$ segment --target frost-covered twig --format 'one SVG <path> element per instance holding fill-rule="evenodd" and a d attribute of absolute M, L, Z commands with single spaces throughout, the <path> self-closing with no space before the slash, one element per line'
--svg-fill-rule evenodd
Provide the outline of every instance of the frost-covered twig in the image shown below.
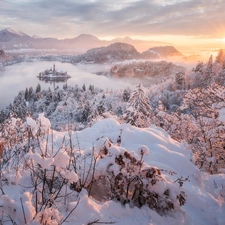
<path fill-rule="evenodd" d="M 25 224 L 27 224 L 26 219 L 24 208 L 22 200 L 22 198 L 20 198 L 22 208 L 24 220 Z"/>
<path fill-rule="evenodd" d="M 63 224 L 68 218 L 77 207 L 79 203 L 80 199 L 79 197 L 78 200 L 75 206 L 74 207 L 69 213 L 63 220 L 63 221 L 59 223 L 59 225 Z"/>
<path fill-rule="evenodd" d="M 99 221 L 99 219 L 94 220 L 96 221 L 90 222 L 86 225 L 99 224 L 114 224 L 116 223 L 111 221 L 109 222 L 105 222 L 101 221 L 103 222 Z"/>

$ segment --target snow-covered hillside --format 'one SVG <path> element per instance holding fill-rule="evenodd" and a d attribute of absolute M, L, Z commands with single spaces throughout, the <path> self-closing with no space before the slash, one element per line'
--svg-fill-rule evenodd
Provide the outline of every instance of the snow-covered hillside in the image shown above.
<path fill-rule="evenodd" d="M 174 140 L 162 129 L 152 125 L 148 128 L 137 128 L 127 124 L 120 124 L 112 119 L 103 119 L 91 127 L 80 131 L 57 132 L 50 129 L 50 122 L 42 115 L 35 121 L 29 117 L 24 124 L 19 120 L 13 119 L 5 131 L 9 133 L 9 139 L 5 141 L 5 150 L 1 164 L 2 169 L 1 182 L 0 212 L 3 224 L 30 224 L 34 225 L 43 224 L 62 224 L 85 225 L 89 224 L 152 225 L 223 225 L 225 220 L 225 206 L 224 202 L 225 190 L 225 174 L 210 175 L 202 172 L 191 162 L 192 156 L 191 152 L 185 149 L 185 145 Z M 127 186 L 127 196 L 123 197 L 123 181 L 126 177 L 127 182 L 136 184 L 140 186 Z M 142 208 L 134 199 L 135 195 L 139 195 Z M 120 190 L 119 194 L 115 195 L 115 189 Z M 137 183 L 139 177 L 142 182 Z M 140 190 L 145 192 L 132 192 Z M 129 197 L 133 193 L 133 198 Z M 157 198 L 156 202 L 152 203 Z"/>
<path fill-rule="evenodd" d="M 172 46 L 161 46 L 159 47 L 155 47 L 151 48 L 146 51 L 142 52 L 142 57 L 147 59 L 162 58 L 174 57 L 178 57 L 182 56 L 182 52 L 181 54 L 177 49 Z"/>
<path fill-rule="evenodd" d="M 129 77 L 150 78 L 154 78 L 153 82 L 151 83 L 156 83 L 159 79 L 159 81 L 170 77 L 175 77 L 176 74 L 180 72 L 184 72 L 185 68 L 181 66 L 179 66 L 170 62 L 162 61 L 156 62 L 150 61 L 147 61 L 143 62 L 134 62 L 126 64 L 117 64 L 112 67 L 110 71 L 112 76 L 121 77 Z"/>
<path fill-rule="evenodd" d="M 85 54 L 79 55 L 74 57 L 72 60 L 73 63 L 104 63 L 108 63 L 117 61 L 121 61 L 133 59 L 139 59 L 141 55 L 140 54 L 132 45 L 118 42 L 105 47 L 96 48 L 88 50 Z"/>

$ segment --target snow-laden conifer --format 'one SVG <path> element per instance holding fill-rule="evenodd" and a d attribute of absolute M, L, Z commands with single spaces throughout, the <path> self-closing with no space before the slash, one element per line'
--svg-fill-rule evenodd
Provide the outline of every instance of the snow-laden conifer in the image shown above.
<path fill-rule="evenodd" d="M 150 123 L 150 118 L 152 113 L 151 108 L 149 103 L 149 99 L 147 95 L 146 95 L 142 85 L 140 83 L 135 90 L 133 92 L 127 104 L 127 107 L 124 116 L 124 120 L 125 118 L 126 122 L 138 127 L 147 127 Z"/>

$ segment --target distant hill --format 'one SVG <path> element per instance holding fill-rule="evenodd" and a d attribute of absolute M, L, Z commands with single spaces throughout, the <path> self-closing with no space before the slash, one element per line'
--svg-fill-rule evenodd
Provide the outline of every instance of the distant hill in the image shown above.
<path fill-rule="evenodd" d="M 141 54 L 136 50 L 134 46 L 124 43 L 118 42 L 105 47 L 96 48 L 88 50 L 85 54 L 79 55 L 74 57 L 72 61 L 74 63 L 102 63 L 120 61 L 128 60 L 133 59 L 139 59 L 141 58 Z"/>
<path fill-rule="evenodd" d="M 111 76 L 116 77 L 127 77 L 125 78 L 131 77 L 145 79 L 145 83 L 149 83 L 151 84 L 156 83 L 164 79 L 171 77 L 175 77 L 176 74 L 180 72 L 184 72 L 185 68 L 181 66 L 176 65 L 170 62 L 162 61 L 157 62 L 149 61 L 141 62 L 137 61 L 127 64 L 123 64 L 125 63 L 119 64 L 115 64 L 117 65 L 112 66 L 111 71 L 110 69 Z"/>
<path fill-rule="evenodd" d="M 4 50 L 0 50 L 0 62 L 4 62 L 5 61 L 10 60 L 10 57 L 5 54 Z"/>
<path fill-rule="evenodd" d="M 151 47 L 160 46 L 169 45 L 170 43 L 163 42 L 159 41 L 151 40 L 145 40 L 133 39 L 128 36 L 127 36 L 123 38 L 116 38 L 109 42 L 112 42 L 110 43 L 120 42 L 127 43 L 132 45 L 136 47 L 135 48 L 140 52 L 141 52 L 145 51 L 147 48 Z"/>
<path fill-rule="evenodd" d="M 85 53 L 80 55 L 74 56 L 71 63 L 109 63 L 113 62 L 120 61 L 135 59 L 159 59 L 177 56 L 183 56 L 181 53 L 172 46 L 166 46 L 150 48 L 150 49 L 142 53 L 139 53 L 135 48 L 135 47 L 129 44 L 125 43 L 117 42 L 106 47 L 94 48 L 89 50 Z"/>
<path fill-rule="evenodd" d="M 183 56 L 182 53 L 180 53 L 177 49 L 172 46 L 162 46 L 158 47 L 154 47 L 149 49 L 149 50 L 142 52 L 142 54 L 141 54 L 143 58 L 150 59 L 165 58 L 177 56 Z"/>

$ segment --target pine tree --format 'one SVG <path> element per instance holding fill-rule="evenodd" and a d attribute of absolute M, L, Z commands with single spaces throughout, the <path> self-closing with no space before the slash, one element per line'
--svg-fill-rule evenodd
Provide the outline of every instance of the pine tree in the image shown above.
<path fill-rule="evenodd" d="M 216 58 L 215 62 L 216 62 L 222 65 L 224 60 L 224 56 L 225 57 L 222 49 L 221 48 Z"/>
<path fill-rule="evenodd" d="M 222 70 L 225 70 L 225 58 L 222 65 Z"/>
<path fill-rule="evenodd" d="M 205 76 L 205 85 L 206 85 L 210 84 L 213 79 L 213 56 L 211 55 L 208 62 L 206 69 Z"/>
<path fill-rule="evenodd" d="M 87 103 L 85 103 L 81 118 L 81 121 L 84 122 L 88 122 L 88 119 L 91 113 L 91 105 L 89 100 L 87 101 L 85 102 Z"/>
<path fill-rule="evenodd" d="M 201 61 L 199 62 L 198 62 L 196 66 L 193 70 L 194 72 L 198 72 L 202 73 L 203 71 L 203 67 L 204 65 L 202 61 Z"/>
<path fill-rule="evenodd" d="M 38 82 L 38 84 L 36 88 L 36 93 L 39 93 L 41 90 L 41 86 Z"/>
<path fill-rule="evenodd" d="M 91 85 L 90 83 L 89 87 L 89 91 L 91 91 L 91 93 L 94 93 L 94 85 Z"/>
<path fill-rule="evenodd" d="M 26 88 L 24 97 L 27 102 L 29 99 L 29 93 L 28 88 Z"/>
<path fill-rule="evenodd" d="M 175 82 L 176 88 L 177 90 L 181 90 L 185 89 L 185 73 L 184 72 L 180 72 L 176 74 L 175 77 Z"/>
<path fill-rule="evenodd" d="M 82 87 L 83 91 L 86 91 L 86 85 L 84 83 Z"/>
<path fill-rule="evenodd" d="M 103 100 L 101 100 L 97 106 L 97 110 L 99 115 L 101 115 L 105 112 L 105 108 Z"/>
<path fill-rule="evenodd" d="M 149 99 L 145 93 L 141 84 L 139 84 L 138 86 L 137 84 L 137 89 L 134 90 L 127 104 L 127 108 L 125 112 L 124 118 L 126 122 L 138 127 L 146 127 L 148 126 L 150 122 L 150 118 L 152 113 L 151 108 L 149 104 Z"/>
<path fill-rule="evenodd" d="M 29 89 L 29 98 L 31 98 L 33 93 L 33 88 L 31 86 Z"/>
<path fill-rule="evenodd" d="M 129 102 L 128 101 L 130 97 L 130 89 L 128 88 L 126 89 L 124 89 L 123 94 L 123 99 L 125 102 Z"/>

